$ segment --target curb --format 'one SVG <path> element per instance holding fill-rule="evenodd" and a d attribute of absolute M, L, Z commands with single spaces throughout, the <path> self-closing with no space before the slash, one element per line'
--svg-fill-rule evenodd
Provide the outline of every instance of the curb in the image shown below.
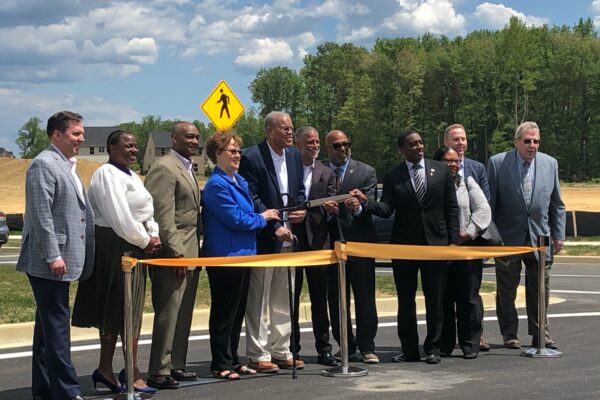
<path fill-rule="evenodd" d="M 34 322 L 24 322 L 26 323 L 5 324 L 0 326 L 0 349 L 4 349 L 28 346 L 32 345 Z M 378 317 L 385 317 L 396 316 L 397 312 L 397 297 L 390 297 L 388 298 L 380 298 L 376 300 L 377 310 Z M 98 330 L 95 328 L 83 328 L 71 327 L 71 343 L 83 341 L 98 340 Z M 209 313 L 209 309 L 194 309 L 191 331 L 200 331 L 208 329 Z M 143 317 L 141 336 L 151 335 L 153 323 L 154 313 L 145 313 Z M 301 303 L 299 314 L 300 323 L 310 322 L 311 318 L 310 303 Z M 481 293 L 485 310 L 494 310 L 496 293 Z M 516 303 L 517 308 L 525 308 L 525 290 L 523 286 L 518 287 Z M 424 296 L 417 296 L 416 300 L 417 310 L 417 314 L 421 315 L 425 314 Z M 550 296 L 550 304 L 556 304 L 565 301 L 561 298 Z M 355 317 L 353 303 L 352 301 L 352 316 Z"/>

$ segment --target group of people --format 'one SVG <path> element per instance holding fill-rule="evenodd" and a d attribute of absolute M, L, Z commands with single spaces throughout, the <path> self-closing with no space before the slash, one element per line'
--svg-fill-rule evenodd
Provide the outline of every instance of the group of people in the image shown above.
<path fill-rule="evenodd" d="M 76 157 L 85 135 L 81 115 L 63 110 L 48 119 L 47 132 L 51 144 L 33 160 L 27 173 L 26 202 L 22 249 L 17 268 L 27 274 L 37 303 L 33 348 L 32 392 L 34 399 L 83 399 L 70 356 L 69 282 L 80 279 L 72 317 L 73 326 L 98 327 L 101 347 L 98 367 L 91 376 L 95 387 L 100 382 L 114 392 L 124 391 L 127 379 L 124 369 L 115 376 L 113 358 L 119 335 L 123 336 L 123 279 L 120 256 L 183 258 L 269 254 L 328 249 L 338 240 L 376 242 L 374 215 L 395 218 L 390 243 L 420 245 L 482 245 L 484 234 L 494 223 L 505 245 L 536 245 L 538 235 L 551 235 L 553 242 L 546 255 L 546 288 L 553 254 L 560 251 L 564 238 L 565 212 L 560 196 L 556 160 L 538 151 L 541 133 L 536 123 L 526 122 L 516 129 L 514 150 L 491 157 L 487 175 L 483 164 L 466 158 L 467 141 L 465 128 L 457 123 L 446 128 L 444 146 L 436 151 L 434 160 L 424 159 L 425 149 L 420 133 L 409 130 L 398 135 L 398 148 L 405 160 L 384 175 L 382 199 L 376 200 L 376 169 L 351 157 L 351 140 L 339 129 L 324 136 L 329 162 L 319 162 L 320 142 L 318 130 L 306 125 L 295 130 L 290 115 L 274 110 L 264 120 L 265 140 L 242 151 L 242 139 L 232 131 L 219 131 L 207 140 L 206 151 L 215 167 L 201 194 L 191 160 L 198 147 L 199 132 L 191 122 L 178 122 L 171 130 L 172 150 L 153 164 L 143 182 L 129 167 L 135 163 L 138 150 L 134 134 L 118 129 L 107 137 L 108 162 L 94 173 L 87 194 L 75 171 Z M 329 334 L 340 344 L 337 265 L 296 269 L 290 281 L 285 268 L 209 267 L 207 271 L 211 289 L 210 336 L 212 377 L 236 381 L 242 375 L 276 372 L 280 369 L 303 368 L 298 325 L 300 294 L 305 274 L 310 298 L 315 347 L 320 365 L 335 366 L 338 362 Z M 398 299 L 398 332 L 403 352 L 391 359 L 395 362 L 420 361 L 415 299 L 419 270 L 426 304 L 427 335 L 423 345 L 426 363 L 436 364 L 453 352 L 457 341 L 466 359 L 476 358 L 479 351 L 490 347 L 482 340 L 483 305 L 479 293 L 483 265 L 481 260 L 444 262 L 392 260 Z M 146 393 L 179 388 L 179 381 L 198 379 L 196 373 L 186 369 L 187 350 L 200 267 L 148 267 L 137 265 L 133 274 L 133 333 L 134 389 Z M 346 265 L 348 295 L 354 295 L 357 328 L 354 334 L 348 310 L 348 360 L 379 363 L 375 342 L 378 324 L 375 296 L 375 259 L 351 256 Z M 520 349 L 515 299 L 521 268 L 525 263 L 528 324 L 533 346 L 537 346 L 537 254 L 496 259 L 498 288 L 497 309 L 504 346 Z M 147 273 L 152 283 L 152 305 L 155 313 L 147 381 L 142 378 L 137 362 L 137 340 L 140 336 Z M 351 194 L 344 202 L 328 201 L 321 207 L 302 210 L 292 208 L 308 200 L 331 197 L 340 194 Z M 246 328 L 246 364 L 242 362 L 238 350 L 243 322 Z M 546 331 L 545 346 L 556 347 L 554 339 Z M 295 294 L 292 311 L 288 295 L 290 288 Z M 298 334 L 291 340 L 292 324 Z"/>

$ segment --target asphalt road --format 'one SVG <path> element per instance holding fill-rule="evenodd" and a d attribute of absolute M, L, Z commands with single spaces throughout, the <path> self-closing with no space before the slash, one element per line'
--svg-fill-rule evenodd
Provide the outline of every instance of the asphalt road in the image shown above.
<path fill-rule="evenodd" d="M 433 366 L 422 363 L 398 364 L 391 363 L 391 357 L 399 352 L 395 321 L 389 318 L 381 320 L 376 342 L 382 363 L 374 366 L 352 363 L 369 369 L 368 376 L 360 378 L 327 378 L 320 375 L 321 366 L 317 365 L 309 326 L 304 326 L 302 355 L 308 367 L 293 381 L 289 372 L 232 382 L 217 381 L 209 378 L 200 380 L 197 385 L 189 386 L 173 391 L 160 391 L 155 399 L 322 399 L 362 399 L 366 397 L 382 399 L 395 399 L 402 398 L 475 400 L 490 399 L 600 399 L 600 347 L 597 340 L 600 323 L 600 265 L 575 263 L 554 265 L 552 282 L 553 295 L 561 297 L 566 301 L 550 306 L 550 328 L 563 353 L 561 358 L 536 359 L 521 357 L 519 351 L 505 349 L 498 345 L 501 341 L 494 311 L 486 311 L 485 338 L 494 346 L 489 353 L 482 353 L 477 360 L 463 360 L 458 349 L 452 358 L 443 360 L 440 365 Z M 15 400 L 30 398 L 30 356 L 18 354 L 29 349 L 19 348 L 0 352 L 0 399 Z M 94 399 L 110 398 L 106 392 L 97 392 L 92 388 L 90 375 L 97 363 L 98 349 L 88 349 L 78 342 L 72 353 L 85 396 Z M 207 377 L 210 357 L 209 343 L 206 332 L 194 332 L 190 342 L 189 368 Z M 140 365 L 147 366 L 149 345 L 140 346 Z M 520 328 L 522 343 L 529 344 L 531 338 L 526 336 L 526 323 L 522 318 Z M 493 280 L 493 268 L 485 268 L 484 279 Z M 116 371 L 124 364 L 119 354 L 114 363 Z M 421 341 L 424 336 L 424 321 L 420 321 Z"/>

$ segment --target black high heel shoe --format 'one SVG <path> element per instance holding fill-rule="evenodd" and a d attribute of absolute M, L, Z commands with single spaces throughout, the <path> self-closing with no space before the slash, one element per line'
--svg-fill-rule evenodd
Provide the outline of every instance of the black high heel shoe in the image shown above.
<path fill-rule="evenodd" d="M 121 393 L 122 391 L 122 387 L 121 385 L 117 383 L 116 385 L 107 380 L 97 368 L 93 373 L 92 375 L 93 385 L 94 383 L 94 388 L 97 389 L 97 383 L 99 382 L 103 384 L 114 393 Z"/>
<path fill-rule="evenodd" d="M 138 388 L 134 386 L 134 391 L 142 393 L 150 394 L 154 394 L 158 392 L 158 389 L 157 389 L 153 387 L 147 386 L 144 388 Z M 118 378 L 121 383 L 124 393 L 126 390 L 127 380 L 126 373 L 125 369 L 122 369 L 119 374 Z"/>

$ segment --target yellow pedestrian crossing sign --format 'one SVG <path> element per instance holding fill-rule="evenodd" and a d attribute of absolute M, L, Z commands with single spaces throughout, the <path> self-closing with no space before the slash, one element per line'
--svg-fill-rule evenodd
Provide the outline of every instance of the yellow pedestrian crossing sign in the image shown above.
<path fill-rule="evenodd" d="M 215 88 L 206 99 L 201 106 L 202 109 L 217 129 L 225 130 L 231 128 L 237 121 L 244 111 L 244 107 L 235 94 L 223 79 Z"/>

